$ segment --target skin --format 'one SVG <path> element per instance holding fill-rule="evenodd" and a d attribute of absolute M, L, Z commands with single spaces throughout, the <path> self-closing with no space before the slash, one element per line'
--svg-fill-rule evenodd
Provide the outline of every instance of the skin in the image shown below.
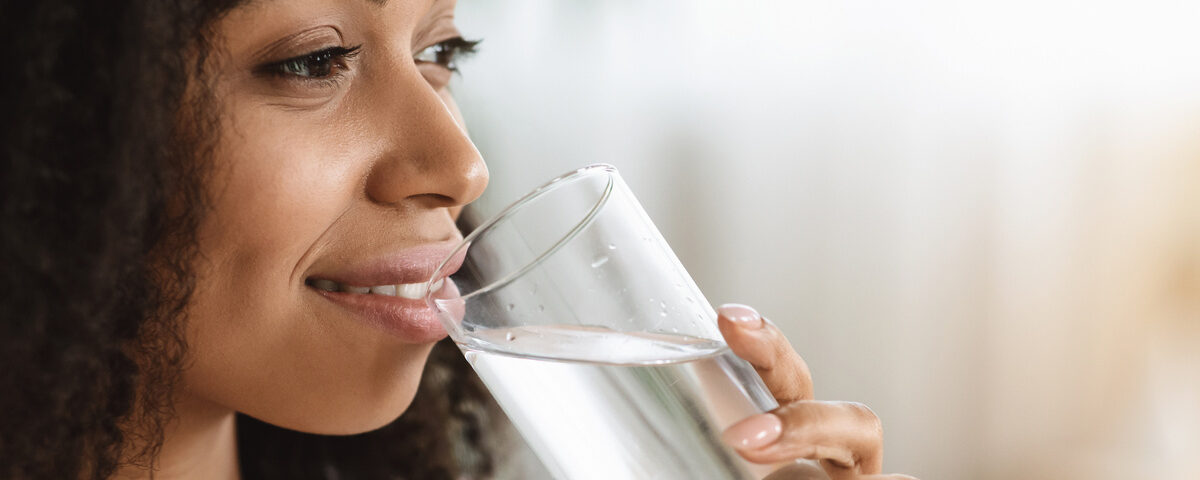
<path fill-rule="evenodd" d="M 234 425 L 235 411 L 287 428 L 319 434 L 350 434 L 372 430 L 393 421 L 410 405 L 432 343 L 415 343 L 387 334 L 322 297 L 304 283 L 310 273 L 405 248 L 460 239 L 453 222 L 462 206 L 477 198 L 487 184 L 487 168 L 464 130 L 462 118 L 446 86 L 452 72 L 440 64 L 413 60 L 418 52 L 459 35 L 453 24 L 454 0 L 394 0 L 381 4 L 364 0 L 261 0 L 233 10 L 216 23 L 216 52 L 210 65 L 220 116 L 220 133 L 209 190 L 213 203 L 199 231 L 200 262 L 196 290 L 189 308 L 186 335 L 190 357 L 159 459 L 156 478 L 184 479 L 238 478 Z M 878 419 L 831 403 L 811 401 L 811 381 L 803 362 L 772 325 L 751 331 L 722 319 L 721 327 L 734 351 L 754 363 L 783 406 L 775 412 L 784 422 L 782 438 L 772 446 L 740 453 L 754 462 L 771 463 L 803 457 L 825 460 L 837 480 L 880 471 Z M 265 73 L 262 67 L 328 47 L 362 47 L 336 69 L 336 76 L 316 79 Z M 132 466 L 120 471 L 117 478 L 148 478 L 150 472 Z"/>
<path fill-rule="evenodd" d="M 816 465 L 802 464 L 785 467 L 769 476 L 768 480 L 830 479 L 835 480 L 916 480 L 911 476 L 895 474 L 882 475 L 882 425 L 875 413 L 861 403 L 814 400 L 812 377 L 806 363 L 793 348 L 779 329 L 753 309 L 744 305 L 728 304 L 718 309 L 718 326 L 731 350 L 754 367 L 780 406 L 774 410 L 742 421 L 726 430 L 724 438 L 744 458 L 756 464 L 776 464 L 801 459 L 814 461 Z M 739 432 L 739 426 L 769 424 L 777 422 L 781 426 L 751 448 L 742 448 L 745 432 L 761 436 L 760 427 Z"/>

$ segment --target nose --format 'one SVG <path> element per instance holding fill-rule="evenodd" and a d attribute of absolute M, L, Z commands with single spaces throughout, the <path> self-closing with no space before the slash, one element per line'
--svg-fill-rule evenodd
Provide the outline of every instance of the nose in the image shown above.
<path fill-rule="evenodd" d="M 366 179 L 366 194 L 371 201 L 386 206 L 414 206 L 420 208 L 462 207 L 480 196 L 488 182 L 488 172 L 482 157 L 466 133 L 452 99 L 447 92 L 434 91 L 419 73 L 410 70 L 390 77 L 390 81 L 371 100 L 370 108 L 379 112 L 375 117 L 382 148 Z"/>

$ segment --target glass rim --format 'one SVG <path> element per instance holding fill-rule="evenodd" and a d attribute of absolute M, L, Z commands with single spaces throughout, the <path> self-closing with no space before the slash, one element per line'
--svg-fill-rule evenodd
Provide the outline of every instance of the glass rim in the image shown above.
<path fill-rule="evenodd" d="M 424 296 L 428 302 L 435 300 L 444 301 L 452 299 L 437 299 L 432 298 L 434 292 L 429 288 L 451 260 L 468 248 L 474 240 L 497 224 L 509 218 L 526 205 L 551 192 L 580 179 L 597 175 L 605 175 L 609 177 L 607 184 L 597 200 L 583 218 L 546 249 L 525 265 L 500 279 L 489 283 L 465 295 L 461 295 L 453 299 L 464 303 L 471 298 L 502 287 L 518 278 L 537 266 L 564 246 L 590 224 L 611 196 L 615 182 L 613 178 L 618 172 L 614 165 L 603 163 L 595 163 L 560 175 L 544 183 L 510 204 L 476 228 L 454 247 L 447 257 L 439 263 L 430 280 L 426 282 L 426 291 Z"/>

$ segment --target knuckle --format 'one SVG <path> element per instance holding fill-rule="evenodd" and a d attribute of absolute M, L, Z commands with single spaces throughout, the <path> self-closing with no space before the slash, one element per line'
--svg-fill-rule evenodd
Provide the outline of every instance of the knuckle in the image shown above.
<path fill-rule="evenodd" d="M 793 454 L 796 458 L 811 459 L 818 459 L 819 457 L 818 447 L 815 445 L 804 445 L 794 450 Z"/>
<path fill-rule="evenodd" d="M 857 402 L 846 402 L 845 405 L 856 419 L 858 421 L 869 426 L 873 434 L 878 438 L 882 438 L 883 429 L 881 420 L 874 411 L 864 404 Z"/>

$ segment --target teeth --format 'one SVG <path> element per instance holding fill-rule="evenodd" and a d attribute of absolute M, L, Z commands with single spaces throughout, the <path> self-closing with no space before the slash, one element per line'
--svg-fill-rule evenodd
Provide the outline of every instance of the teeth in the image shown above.
<path fill-rule="evenodd" d="M 397 285 L 397 295 L 405 298 L 414 299 L 418 299 L 422 298 L 426 290 L 426 283 L 420 283 L 418 284 L 409 284 Z"/>
<path fill-rule="evenodd" d="M 332 292 L 345 292 L 359 294 L 368 294 L 388 296 L 397 296 L 417 300 L 422 299 L 427 291 L 440 291 L 444 283 L 444 279 L 440 279 L 432 284 L 428 290 L 425 282 L 419 283 L 362 287 L 345 285 L 326 279 L 315 279 L 310 282 L 312 286 L 321 290 Z"/>
<path fill-rule="evenodd" d="M 384 285 L 378 286 L 370 287 L 370 293 L 373 294 L 378 295 L 395 296 L 397 291 L 397 285 Z"/>

